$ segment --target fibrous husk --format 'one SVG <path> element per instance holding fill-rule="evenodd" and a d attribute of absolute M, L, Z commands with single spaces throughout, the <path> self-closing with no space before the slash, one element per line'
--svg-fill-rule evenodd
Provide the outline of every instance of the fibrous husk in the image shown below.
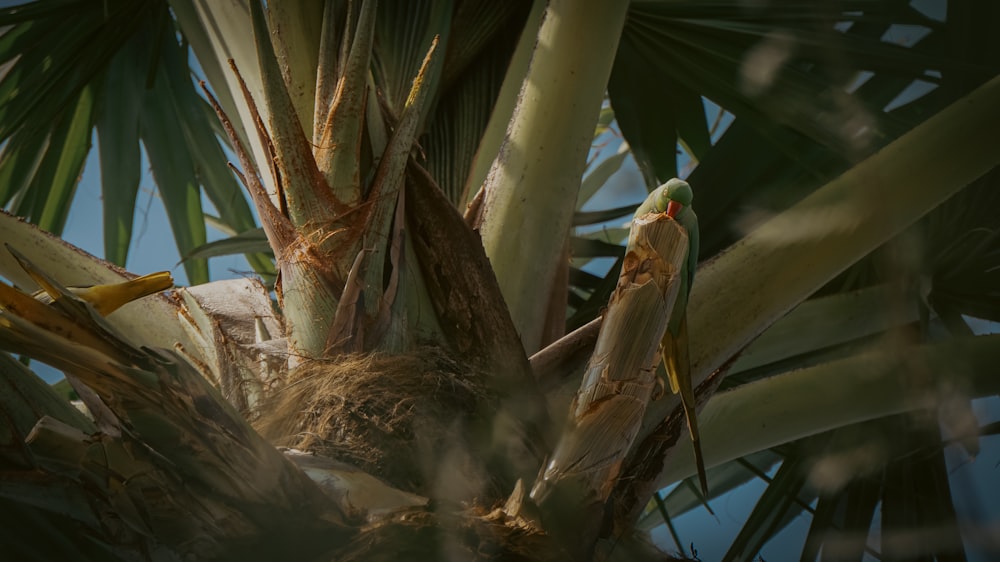
<path fill-rule="evenodd" d="M 503 517 L 492 514 L 481 516 L 471 513 L 451 515 L 424 511 L 415 511 L 371 524 L 346 546 L 331 554 L 331 560 L 345 561 L 446 560 L 467 560 L 474 561 L 499 560 L 533 562 L 567 560 L 566 552 L 562 550 L 542 532 L 534 529 L 505 524 Z"/>
<path fill-rule="evenodd" d="M 329 360 L 308 362 L 291 371 L 283 386 L 275 392 L 256 428 L 276 444 L 308 451 L 355 465 L 401 489 L 437 498 L 463 501 L 494 493 L 479 453 L 489 440 L 484 430 L 497 402 L 480 373 L 451 359 L 437 348 L 425 347 L 409 353 L 390 356 L 377 354 L 352 354 Z"/>
<path fill-rule="evenodd" d="M 370 524 L 344 546 L 337 549 L 320 559 L 340 562 L 357 561 L 373 562 L 402 560 L 449 561 L 561 562 L 567 560 L 574 560 L 573 556 L 549 535 L 535 527 L 509 517 L 500 508 L 484 514 L 473 510 L 456 513 L 432 512 L 415 509 Z M 608 562 L 670 562 L 690 559 L 670 555 L 661 551 L 653 545 L 648 536 L 633 534 L 606 544 L 600 555 L 594 558 Z"/>

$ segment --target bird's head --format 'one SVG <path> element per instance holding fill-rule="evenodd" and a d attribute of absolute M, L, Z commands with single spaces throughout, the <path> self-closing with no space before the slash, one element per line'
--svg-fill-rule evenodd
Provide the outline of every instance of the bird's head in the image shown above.
<path fill-rule="evenodd" d="M 665 201 L 664 210 L 669 217 L 674 218 L 684 207 L 688 207 L 692 204 L 693 198 L 693 191 L 688 183 L 677 178 L 673 178 L 667 182 L 661 187 L 662 191 L 662 199 Z"/>

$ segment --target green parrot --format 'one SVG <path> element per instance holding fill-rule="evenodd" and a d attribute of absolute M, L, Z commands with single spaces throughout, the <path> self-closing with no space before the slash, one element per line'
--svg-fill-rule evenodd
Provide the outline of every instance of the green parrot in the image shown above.
<path fill-rule="evenodd" d="M 701 449 L 696 416 L 696 404 L 691 380 L 688 341 L 686 308 L 698 260 L 699 246 L 699 233 L 697 217 L 692 207 L 693 193 L 689 184 L 675 177 L 654 190 L 636 211 L 635 216 L 641 216 L 650 212 L 665 213 L 686 230 L 689 243 L 687 256 L 680 275 L 681 284 L 666 331 L 661 341 L 661 352 L 671 391 L 680 396 L 693 446 L 700 485 L 703 495 L 708 496 L 706 473 Z"/>

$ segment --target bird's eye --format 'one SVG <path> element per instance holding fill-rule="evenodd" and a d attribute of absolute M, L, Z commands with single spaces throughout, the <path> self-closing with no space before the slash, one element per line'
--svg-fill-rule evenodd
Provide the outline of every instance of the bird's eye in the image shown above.
<path fill-rule="evenodd" d="M 669 203 L 670 203 L 671 199 L 668 194 L 667 187 L 661 187 L 659 193 L 658 197 L 656 199 L 656 211 L 659 213 L 665 212 Z"/>

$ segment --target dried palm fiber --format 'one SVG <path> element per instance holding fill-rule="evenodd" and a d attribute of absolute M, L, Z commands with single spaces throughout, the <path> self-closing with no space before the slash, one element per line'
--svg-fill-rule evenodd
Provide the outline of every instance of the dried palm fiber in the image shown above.
<path fill-rule="evenodd" d="M 276 444 L 309 451 L 356 465 L 402 489 L 435 497 L 475 497 L 488 483 L 487 473 L 476 459 L 477 444 L 490 441 L 483 432 L 497 403 L 496 397 L 484 383 L 483 375 L 450 358 L 439 348 L 424 347 L 408 353 L 392 355 L 374 354 L 352 354 L 329 360 L 311 361 L 291 371 L 283 385 L 275 391 L 256 426 L 262 434 Z"/>

